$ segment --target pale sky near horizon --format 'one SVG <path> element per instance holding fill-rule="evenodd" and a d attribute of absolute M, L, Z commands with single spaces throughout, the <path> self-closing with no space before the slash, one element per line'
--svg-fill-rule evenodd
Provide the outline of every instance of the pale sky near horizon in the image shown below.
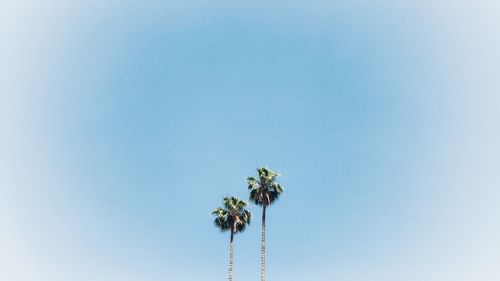
<path fill-rule="evenodd" d="M 281 173 L 284 196 L 268 211 L 267 272 L 269 281 L 337 280 L 348 281 L 497 281 L 500 275 L 500 23 L 500 5 L 494 1 L 126 1 L 22 1 L 0 2 L 0 281 L 158 281 L 223 280 L 227 278 L 229 235 L 214 228 L 210 213 L 227 194 L 247 199 L 245 178 L 255 173 L 256 166 L 265 165 Z M 255 218 L 249 230 L 236 236 L 234 281 L 260 280 L 260 208 L 250 206 Z"/>

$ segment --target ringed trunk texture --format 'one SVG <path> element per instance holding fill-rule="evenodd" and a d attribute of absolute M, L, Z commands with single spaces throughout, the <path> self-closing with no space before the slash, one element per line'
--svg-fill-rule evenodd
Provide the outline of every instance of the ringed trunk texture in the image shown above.
<path fill-rule="evenodd" d="M 233 242 L 234 238 L 234 231 L 235 230 L 231 229 L 230 244 L 230 249 L 229 266 L 229 281 L 232 281 L 233 261 L 233 256 L 234 246 Z"/>
<path fill-rule="evenodd" d="M 262 220 L 262 227 L 261 246 L 261 281 L 265 281 L 265 245 L 266 231 L 265 227 L 266 209 L 266 205 L 263 205 Z"/>

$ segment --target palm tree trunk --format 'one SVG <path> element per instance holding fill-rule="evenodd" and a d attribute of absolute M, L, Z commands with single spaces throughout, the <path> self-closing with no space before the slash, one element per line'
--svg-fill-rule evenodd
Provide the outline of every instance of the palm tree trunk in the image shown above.
<path fill-rule="evenodd" d="M 231 229 L 230 244 L 230 249 L 229 266 L 229 281 L 232 281 L 233 261 L 233 256 L 234 246 L 233 242 L 234 238 L 234 231 L 235 230 Z"/>
<path fill-rule="evenodd" d="M 262 220 L 262 228 L 261 247 L 261 281 L 265 281 L 265 242 L 266 234 L 265 227 L 266 209 L 266 205 L 263 205 Z"/>

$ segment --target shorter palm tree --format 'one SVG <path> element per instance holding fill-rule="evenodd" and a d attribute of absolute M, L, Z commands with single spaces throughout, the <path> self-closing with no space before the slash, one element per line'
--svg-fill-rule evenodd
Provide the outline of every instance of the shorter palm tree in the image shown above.
<path fill-rule="evenodd" d="M 230 231 L 230 246 L 229 269 L 229 281 L 232 281 L 233 258 L 234 246 L 234 236 L 236 233 L 243 232 L 250 223 L 252 216 L 251 212 L 246 209 L 247 203 L 243 200 L 239 199 L 235 197 L 225 197 L 223 200 L 224 207 L 219 207 L 215 209 L 212 213 L 215 217 L 214 224 L 222 231 L 220 232 Z"/>

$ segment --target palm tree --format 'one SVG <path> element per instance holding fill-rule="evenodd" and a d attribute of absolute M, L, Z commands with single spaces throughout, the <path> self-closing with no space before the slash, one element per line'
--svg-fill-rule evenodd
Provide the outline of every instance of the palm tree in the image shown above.
<path fill-rule="evenodd" d="M 215 209 L 212 213 L 215 217 L 214 224 L 222 231 L 220 232 L 230 231 L 230 247 L 229 270 L 229 281 L 232 281 L 233 255 L 234 245 L 233 246 L 234 236 L 236 233 L 243 232 L 250 223 L 252 215 L 249 211 L 245 209 L 247 205 L 246 201 L 233 197 L 225 197 L 223 200 L 224 207 L 219 207 Z"/>
<path fill-rule="evenodd" d="M 265 281 L 265 238 L 266 233 L 265 228 L 266 208 L 277 200 L 283 191 L 283 188 L 275 181 L 279 174 L 265 167 L 261 167 L 257 169 L 258 179 L 251 177 L 247 177 L 248 187 L 250 194 L 250 201 L 262 207 L 262 225 L 261 248 L 261 281 Z"/>

